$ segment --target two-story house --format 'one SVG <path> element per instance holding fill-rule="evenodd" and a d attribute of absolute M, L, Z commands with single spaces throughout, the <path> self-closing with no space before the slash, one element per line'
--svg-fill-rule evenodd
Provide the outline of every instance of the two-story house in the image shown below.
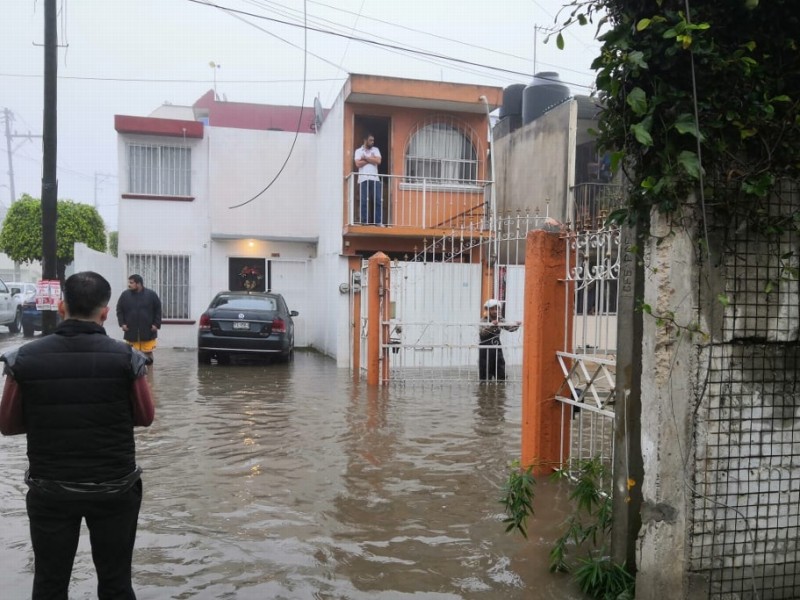
<path fill-rule="evenodd" d="M 196 321 L 216 291 L 238 288 L 256 270 L 258 288 L 281 291 L 292 309 L 298 310 L 296 345 L 314 347 L 336 358 L 341 366 L 349 365 L 354 316 L 349 298 L 339 290 L 361 267 L 361 260 L 378 251 L 397 258 L 415 255 L 431 237 L 462 230 L 466 236 L 486 236 L 484 223 L 491 195 L 488 131 L 490 111 L 500 105 L 501 88 L 351 74 L 330 110 L 217 101 L 211 91 L 189 107 L 165 105 L 147 117 L 116 115 L 120 168 L 119 253 L 125 275 L 113 284 L 123 286 L 128 273 L 138 272 L 160 294 L 165 308 L 161 345 L 191 347 L 196 344 Z M 354 153 L 366 133 L 371 132 L 382 155 L 378 178 L 381 189 L 381 223 L 362 223 Z"/>

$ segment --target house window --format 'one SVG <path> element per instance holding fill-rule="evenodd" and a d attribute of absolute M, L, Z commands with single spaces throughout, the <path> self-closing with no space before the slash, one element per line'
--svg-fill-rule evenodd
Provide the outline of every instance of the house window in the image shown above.
<path fill-rule="evenodd" d="M 191 196 L 191 149 L 183 147 L 129 144 L 129 193 L 136 194 L 179 196 Z"/>
<path fill-rule="evenodd" d="M 162 304 L 162 319 L 189 319 L 190 312 L 189 301 L 190 282 L 189 275 L 189 256 L 179 255 L 127 254 L 127 275 L 138 274 L 142 276 L 145 287 L 150 288 L 158 294 Z"/>
<path fill-rule="evenodd" d="M 476 146 L 473 135 L 468 134 L 454 122 L 443 120 L 438 120 L 421 125 L 412 135 L 406 149 L 405 160 L 405 172 L 409 183 L 417 179 L 440 185 L 473 185 L 477 182 L 478 166 Z"/>

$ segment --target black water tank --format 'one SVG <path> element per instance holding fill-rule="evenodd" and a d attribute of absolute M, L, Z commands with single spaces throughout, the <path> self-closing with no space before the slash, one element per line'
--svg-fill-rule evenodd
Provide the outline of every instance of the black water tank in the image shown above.
<path fill-rule="evenodd" d="M 506 87 L 503 92 L 503 100 L 499 112 L 499 117 L 501 118 L 514 115 L 522 115 L 522 104 L 523 92 L 526 86 L 525 84 L 513 84 Z"/>
<path fill-rule="evenodd" d="M 528 124 L 552 108 L 568 99 L 570 95 L 569 87 L 560 81 L 558 72 L 541 72 L 534 75 L 533 82 L 524 89 L 522 97 L 522 124 Z"/>

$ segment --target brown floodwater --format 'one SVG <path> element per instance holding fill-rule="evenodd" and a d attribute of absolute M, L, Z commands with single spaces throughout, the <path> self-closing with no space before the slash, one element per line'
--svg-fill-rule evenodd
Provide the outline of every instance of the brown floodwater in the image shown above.
<path fill-rule="evenodd" d="M 292 364 L 197 365 L 194 352 L 159 348 L 151 378 L 157 404 L 155 424 L 137 432 L 138 461 L 144 470 L 144 497 L 134 558 L 134 581 L 138 599 L 433 599 L 582 599 L 569 577 L 548 573 L 547 555 L 566 515 L 568 489 L 540 480 L 528 539 L 504 532 L 502 507 L 498 501 L 509 461 L 518 456 L 520 444 L 520 391 L 518 385 L 395 385 L 377 390 L 353 383 L 349 374 L 321 355 L 298 351 Z M 0 589 L 7 600 L 29 598 L 32 562 L 24 503 L 25 439 L 19 436 L 0 440 Z M 95 598 L 95 581 L 87 536 L 83 535 L 75 561 L 70 598 Z M 0 335 L 0 351 L 23 342 L 20 336 Z"/>

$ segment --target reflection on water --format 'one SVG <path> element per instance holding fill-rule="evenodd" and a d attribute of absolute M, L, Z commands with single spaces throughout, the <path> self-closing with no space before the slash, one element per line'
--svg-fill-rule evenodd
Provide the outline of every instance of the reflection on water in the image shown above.
<path fill-rule="evenodd" d="M 547 573 L 547 552 L 558 531 L 567 492 L 544 481 L 537 484 L 537 515 L 530 527 L 530 540 L 504 533 L 499 495 L 508 462 L 519 454 L 519 387 L 510 385 L 438 387 L 407 386 L 373 389 L 353 383 L 349 374 L 321 356 L 300 352 L 290 365 L 241 364 L 196 366 L 194 353 L 159 349 L 151 376 L 157 404 L 156 424 L 137 433 L 139 460 L 144 469 L 145 494 L 134 561 L 135 583 L 139 599 L 189 598 L 284 599 L 452 599 L 581 598 L 566 577 Z M 23 598 L 29 593 L 31 562 L 23 497 L 24 443 L 21 437 L 0 440 L 3 541 L 0 558 L 4 573 L 4 597 Z M 72 598 L 94 598 L 94 573 L 84 536 L 76 562 Z"/>

